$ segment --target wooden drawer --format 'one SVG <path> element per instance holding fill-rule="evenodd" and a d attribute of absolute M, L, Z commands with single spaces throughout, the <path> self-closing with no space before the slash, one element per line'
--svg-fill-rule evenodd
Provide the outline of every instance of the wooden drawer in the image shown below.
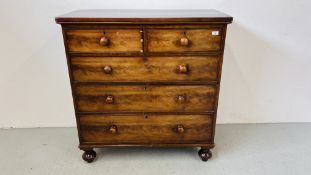
<path fill-rule="evenodd" d="M 66 35 L 66 41 L 68 45 L 68 51 L 73 52 L 131 52 L 140 52 L 142 49 L 141 34 L 140 30 L 136 29 L 120 29 L 114 30 L 111 29 L 107 30 L 71 30 L 65 31 Z"/>
<path fill-rule="evenodd" d="M 78 112 L 107 112 L 120 111 L 124 112 L 133 111 L 154 112 L 159 111 L 171 111 L 192 112 L 213 111 L 215 106 L 215 100 L 217 89 L 216 85 L 186 85 L 182 86 L 170 85 L 151 85 L 147 86 L 141 85 L 75 85 L 75 93 Z"/>
<path fill-rule="evenodd" d="M 183 30 L 167 29 L 160 29 L 150 30 L 147 32 L 148 38 L 148 51 L 151 52 L 199 52 L 216 51 L 220 51 L 221 47 L 222 31 L 218 28 L 213 28 L 209 29 L 187 29 Z"/>
<path fill-rule="evenodd" d="M 219 58 L 215 56 L 191 56 L 187 57 L 152 57 L 148 58 L 136 57 L 72 57 L 72 67 L 73 79 L 76 81 L 144 81 L 216 81 L 217 77 Z"/>
<path fill-rule="evenodd" d="M 142 144 L 146 143 L 150 144 L 155 143 L 163 143 L 161 144 L 170 143 L 207 143 L 211 142 L 212 128 L 212 116 L 206 115 L 131 115 L 127 116 L 123 115 L 108 116 L 100 115 L 85 115 L 79 116 L 80 126 L 80 134 L 82 143 L 86 142 L 108 144 L 136 144 L 134 143 Z"/>

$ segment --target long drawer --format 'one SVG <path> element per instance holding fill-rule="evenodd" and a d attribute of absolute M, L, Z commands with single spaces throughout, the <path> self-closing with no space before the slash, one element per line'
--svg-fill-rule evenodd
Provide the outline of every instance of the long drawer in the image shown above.
<path fill-rule="evenodd" d="M 185 85 L 181 86 L 173 85 L 110 85 L 92 85 L 88 84 L 84 85 L 74 85 L 77 108 L 79 112 L 116 112 L 120 111 L 124 112 L 133 111 L 153 112 L 160 111 L 168 112 L 172 111 L 185 112 L 196 112 L 213 111 L 215 106 L 217 87 L 216 85 Z"/>
<path fill-rule="evenodd" d="M 80 134 L 82 143 L 121 144 L 133 144 L 137 143 L 142 144 L 163 143 L 207 143 L 211 142 L 212 128 L 212 116 L 208 115 L 128 115 L 118 115 L 112 116 L 106 115 L 85 115 L 79 116 L 80 128 Z"/>
<path fill-rule="evenodd" d="M 72 57 L 71 62 L 72 66 L 73 80 L 83 82 L 94 81 L 216 81 L 218 69 L 219 57 L 215 56 L 188 56 L 186 57 L 150 57 L 146 58 L 140 57 Z"/>

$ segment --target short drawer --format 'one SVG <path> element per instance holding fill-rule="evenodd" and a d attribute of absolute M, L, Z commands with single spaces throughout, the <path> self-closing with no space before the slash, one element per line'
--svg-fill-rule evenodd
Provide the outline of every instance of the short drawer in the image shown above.
<path fill-rule="evenodd" d="M 107 30 L 71 30 L 65 31 L 66 40 L 68 47 L 69 52 L 126 52 L 140 52 L 142 49 L 141 34 L 140 30 L 136 29 L 120 29 L 116 30 L 111 29 Z"/>
<path fill-rule="evenodd" d="M 146 143 L 150 144 L 155 143 L 167 144 L 180 143 L 207 143 L 211 142 L 212 128 L 212 116 L 208 115 L 117 115 L 113 116 L 109 115 L 83 115 L 79 117 L 81 141 L 84 143 L 95 143 L 118 144 L 141 144 Z"/>
<path fill-rule="evenodd" d="M 187 29 L 183 30 L 167 29 L 161 29 L 149 30 L 147 35 L 148 37 L 148 51 L 151 52 L 201 52 L 216 51 L 220 51 L 221 47 L 221 39 L 222 33 L 221 29 L 217 28 L 213 28 L 209 29 Z"/>
<path fill-rule="evenodd" d="M 167 111 L 196 112 L 213 111 L 215 106 L 217 87 L 216 85 L 185 85 L 181 86 L 171 85 L 147 85 L 149 86 L 141 85 L 75 85 L 75 93 L 77 108 L 79 112 L 108 112 L 119 111 L 126 112 L 130 111 L 147 112 Z"/>
<path fill-rule="evenodd" d="M 138 57 L 72 57 L 72 69 L 73 79 L 76 81 L 117 81 L 216 81 L 218 71 L 219 57 L 215 56 L 189 56 L 187 57 L 150 57 L 146 58 Z"/>

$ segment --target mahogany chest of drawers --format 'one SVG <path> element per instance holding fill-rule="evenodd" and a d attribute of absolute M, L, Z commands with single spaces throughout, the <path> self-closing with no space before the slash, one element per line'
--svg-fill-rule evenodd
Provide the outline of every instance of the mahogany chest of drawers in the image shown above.
<path fill-rule="evenodd" d="M 232 17 L 215 10 L 79 10 L 56 18 L 56 22 L 62 25 L 62 29 L 74 103 L 79 139 L 79 149 L 84 150 L 83 159 L 88 162 L 92 162 L 96 156 L 94 148 L 117 146 L 177 147 L 201 147 L 198 153 L 202 160 L 206 161 L 212 156 L 210 149 L 214 147 L 214 139 L 218 97 L 227 24 L 232 23 Z"/>

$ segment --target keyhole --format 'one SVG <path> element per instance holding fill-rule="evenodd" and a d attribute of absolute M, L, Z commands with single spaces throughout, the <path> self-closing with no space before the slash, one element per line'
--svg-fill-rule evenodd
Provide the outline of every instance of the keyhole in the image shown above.
<path fill-rule="evenodd" d="M 147 90 L 147 86 L 145 86 L 144 89 Z"/>
<path fill-rule="evenodd" d="M 148 117 L 148 115 L 145 115 L 146 120 Z"/>

